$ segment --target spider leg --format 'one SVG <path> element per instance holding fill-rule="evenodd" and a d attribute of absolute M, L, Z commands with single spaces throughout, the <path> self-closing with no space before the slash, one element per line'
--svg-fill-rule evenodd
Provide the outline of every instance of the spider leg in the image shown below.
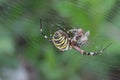
<path fill-rule="evenodd" d="M 52 40 L 52 32 L 51 31 L 54 26 L 55 25 L 51 24 L 50 31 L 50 37 Z"/>
<path fill-rule="evenodd" d="M 96 55 L 100 53 L 103 53 L 111 44 L 110 42 L 107 46 L 101 49 L 94 53 L 96 54 L 93 55 Z"/>
<path fill-rule="evenodd" d="M 66 29 L 61 26 L 63 25 L 57 24 L 56 24 L 59 28 L 60 29 L 66 33 L 67 33 L 67 30 Z"/>
<path fill-rule="evenodd" d="M 104 50 L 108 48 L 111 44 L 112 43 L 109 44 L 105 47 L 104 48 L 99 50 L 100 51 L 94 52 L 87 52 L 76 46 L 72 46 L 73 48 L 79 52 L 84 55 L 88 55 L 93 56 L 97 55 L 101 53 L 103 53 Z"/>
<path fill-rule="evenodd" d="M 45 33 L 44 35 L 43 29 L 42 20 L 40 18 L 40 31 L 44 38 L 51 42 L 52 40 L 48 38 L 48 37 Z"/>

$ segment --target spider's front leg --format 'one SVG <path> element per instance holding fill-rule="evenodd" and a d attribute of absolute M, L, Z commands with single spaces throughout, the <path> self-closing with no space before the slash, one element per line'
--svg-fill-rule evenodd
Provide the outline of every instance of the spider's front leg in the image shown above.
<path fill-rule="evenodd" d="M 87 52 L 81 49 L 82 46 L 87 42 L 88 38 L 88 37 L 90 33 L 88 30 L 87 32 L 82 35 L 82 36 L 78 38 L 77 42 L 73 41 L 71 41 L 71 44 L 73 48 L 79 52 L 84 55 L 91 55 L 92 56 L 97 55 L 101 53 L 103 53 L 104 50 L 108 48 L 111 44 L 111 43 L 107 45 L 107 46 L 102 49 L 99 50 L 95 52 Z M 75 37 L 76 37 L 76 36 L 75 35 Z"/>
<path fill-rule="evenodd" d="M 84 55 L 88 55 L 93 56 L 103 53 L 104 50 L 108 48 L 111 44 L 112 43 L 109 44 L 105 47 L 95 52 L 87 52 L 78 47 L 73 45 L 72 48 L 73 48 L 79 52 Z"/>
<path fill-rule="evenodd" d="M 76 46 L 71 46 L 80 53 L 84 55 L 89 55 L 93 56 L 98 54 L 98 52 L 87 52 Z"/>

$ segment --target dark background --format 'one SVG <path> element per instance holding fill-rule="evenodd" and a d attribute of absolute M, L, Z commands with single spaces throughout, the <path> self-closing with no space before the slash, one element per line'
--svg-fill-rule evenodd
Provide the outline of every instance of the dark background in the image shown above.
<path fill-rule="evenodd" d="M 120 0 L 0 0 L 0 80 L 120 80 Z M 40 32 L 40 25 L 39 21 L 41 18 L 50 23 L 55 24 L 61 23 L 66 29 L 73 28 L 81 28 L 85 31 L 90 31 L 89 41 L 82 49 L 89 51 L 96 51 L 110 43 L 113 44 L 101 54 L 97 56 L 85 56 L 81 54 L 74 50 L 70 50 L 65 52 L 61 52 L 55 48 L 53 44 L 44 39 Z M 47 34 L 50 27 L 45 24 L 44 28 L 48 29 L 44 31 Z M 56 29 L 56 26 L 53 28 L 52 29 Z M 54 30 L 51 31 L 54 33 Z"/>

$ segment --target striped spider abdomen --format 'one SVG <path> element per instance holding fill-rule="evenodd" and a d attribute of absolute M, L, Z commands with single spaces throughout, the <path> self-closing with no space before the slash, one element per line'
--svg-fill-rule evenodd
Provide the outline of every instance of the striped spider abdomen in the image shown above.
<path fill-rule="evenodd" d="M 56 31 L 53 35 L 52 40 L 53 43 L 56 47 L 57 48 L 61 51 L 65 51 L 69 49 L 70 45 L 70 43 L 69 38 L 67 34 L 61 30 Z"/>

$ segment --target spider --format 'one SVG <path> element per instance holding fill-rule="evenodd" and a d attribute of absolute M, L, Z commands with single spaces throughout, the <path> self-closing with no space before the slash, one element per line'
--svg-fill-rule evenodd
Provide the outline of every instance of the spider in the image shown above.
<path fill-rule="evenodd" d="M 66 28 L 65 30 L 60 24 L 55 25 L 59 27 L 59 30 L 55 31 L 53 35 L 51 34 L 50 33 L 51 38 L 47 38 L 49 37 L 45 35 L 47 34 L 44 34 L 43 30 L 42 27 L 43 29 L 42 21 L 40 18 L 40 30 L 41 34 L 45 37 L 44 38 L 53 43 L 55 47 L 61 51 L 66 51 L 71 49 L 75 49 L 76 50 L 80 53 L 84 55 L 91 55 L 92 56 L 97 55 L 101 53 L 103 53 L 104 50 L 108 48 L 111 44 L 112 43 L 109 44 L 105 47 L 95 52 L 87 52 L 81 49 L 82 46 L 88 41 L 88 37 L 90 33 L 90 31 L 84 32 L 81 28 L 77 29 L 71 29 L 67 31 L 66 32 Z M 72 35 L 74 36 L 71 36 Z"/>

